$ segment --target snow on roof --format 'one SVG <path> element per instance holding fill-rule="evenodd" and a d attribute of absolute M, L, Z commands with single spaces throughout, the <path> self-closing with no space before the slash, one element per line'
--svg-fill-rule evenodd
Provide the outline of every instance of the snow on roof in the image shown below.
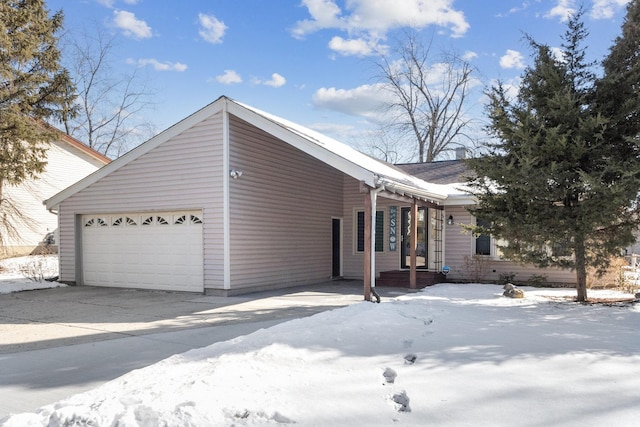
<path fill-rule="evenodd" d="M 384 185 L 387 190 L 395 192 L 405 192 L 413 196 L 432 198 L 439 200 L 446 199 L 451 188 L 445 185 L 430 183 L 405 172 L 395 166 L 369 156 L 355 149 L 350 146 L 313 130 L 287 120 L 236 101 L 230 100 L 248 110 L 263 117 L 271 122 L 340 157 L 378 176 L 378 184 Z"/>
<path fill-rule="evenodd" d="M 274 132 L 286 142 L 301 149 L 358 180 L 370 186 L 384 186 L 385 191 L 438 203 L 444 202 L 452 192 L 452 186 L 430 183 L 409 174 L 392 165 L 366 155 L 345 144 L 313 130 L 231 99 L 226 96 L 222 96 L 215 101 L 172 126 L 104 167 L 45 201 L 47 208 L 55 208 L 59 203 L 148 152 L 187 129 L 221 111 L 226 110 L 251 124 L 268 132 Z"/>

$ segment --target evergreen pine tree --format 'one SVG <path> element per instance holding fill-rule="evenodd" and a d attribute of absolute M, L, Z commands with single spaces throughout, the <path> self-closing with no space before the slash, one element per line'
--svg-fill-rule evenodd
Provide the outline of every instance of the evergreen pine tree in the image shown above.
<path fill-rule="evenodd" d="M 555 266 L 574 269 L 576 273 L 577 299 L 584 302 L 587 298 L 586 277 L 589 266 L 603 271 L 611 257 L 634 240 L 632 231 L 637 227 L 636 202 L 639 186 L 640 163 L 619 155 L 619 146 L 606 135 L 611 119 L 596 108 L 596 87 L 598 80 L 592 70 L 594 65 L 585 62 L 585 51 L 582 45 L 587 35 L 579 12 L 570 19 L 563 40 L 561 58 L 556 58 L 549 46 L 539 44 L 528 38 L 534 53 L 534 65 L 525 70 L 517 98 L 511 101 L 501 83 L 489 91 L 489 132 L 494 138 L 488 156 L 469 160 L 469 165 L 476 175 L 469 183 L 472 192 L 478 199 L 478 206 L 470 211 L 492 225 L 483 231 L 509 242 L 503 250 L 504 257 L 542 267 Z"/>
<path fill-rule="evenodd" d="M 29 178 L 36 178 L 45 169 L 48 144 L 56 135 L 52 128 L 45 124 L 48 119 L 62 116 L 61 110 L 71 105 L 73 100 L 70 79 L 67 72 L 61 66 L 56 34 L 62 27 L 63 17 L 61 11 L 50 17 L 43 0 L 0 0 L 0 246 L 8 235 L 16 236 L 17 223 L 27 223 L 28 215 L 4 196 L 3 189 L 5 185 L 16 185 Z"/>
<path fill-rule="evenodd" d="M 597 109 L 605 116 L 610 118 L 609 125 L 605 133 L 607 140 L 618 147 L 621 155 L 627 156 L 630 160 L 637 161 L 640 154 L 638 152 L 640 128 L 640 1 L 632 0 L 628 5 L 625 19 L 622 26 L 622 33 L 615 41 L 608 55 L 603 62 L 604 76 L 599 82 L 597 88 Z"/>
<path fill-rule="evenodd" d="M 45 168 L 47 144 L 53 136 L 52 129 L 42 125 L 43 121 L 56 116 L 61 108 L 68 104 L 68 91 L 70 79 L 66 71 L 60 65 L 60 53 L 57 46 L 56 34 L 62 27 L 63 15 L 59 12 L 50 17 L 43 0 L 0 0 L 0 197 L 2 184 L 17 184 L 27 178 L 37 176 Z"/>

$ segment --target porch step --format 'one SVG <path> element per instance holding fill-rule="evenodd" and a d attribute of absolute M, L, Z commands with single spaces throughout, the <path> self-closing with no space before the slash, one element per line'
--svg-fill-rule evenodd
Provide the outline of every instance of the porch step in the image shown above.
<path fill-rule="evenodd" d="M 380 272 L 380 276 L 376 280 L 376 286 L 391 287 L 400 287 L 409 288 L 410 284 L 410 271 L 406 270 L 396 270 L 392 271 L 388 271 Z M 417 288 L 422 288 L 446 281 L 446 276 L 439 272 L 425 271 L 417 271 Z"/>

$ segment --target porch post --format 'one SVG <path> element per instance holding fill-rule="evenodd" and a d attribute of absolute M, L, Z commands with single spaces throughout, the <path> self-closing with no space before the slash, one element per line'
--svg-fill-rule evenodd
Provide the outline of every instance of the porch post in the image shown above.
<path fill-rule="evenodd" d="M 410 240 L 410 289 L 417 289 L 417 256 L 416 252 L 417 246 L 418 215 L 418 206 L 417 199 L 413 199 L 413 203 L 411 207 Z"/>
<path fill-rule="evenodd" d="M 371 241 L 372 235 L 371 231 L 372 219 L 372 203 L 370 194 L 368 192 L 364 197 L 364 257 L 363 261 L 364 277 L 364 300 L 371 301 L 371 286 L 372 282 L 371 271 L 372 260 Z"/>

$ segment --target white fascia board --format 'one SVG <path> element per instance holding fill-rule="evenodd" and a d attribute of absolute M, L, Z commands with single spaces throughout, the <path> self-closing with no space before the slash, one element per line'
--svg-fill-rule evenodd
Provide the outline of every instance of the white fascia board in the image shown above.
<path fill-rule="evenodd" d="M 353 162 L 313 142 L 291 129 L 252 110 L 242 105 L 232 101 L 228 106 L 229 113 L 253 125 L 296 148 L 358 180 L 363 182 L 372 187 L 376 187 L 376 174 L 369 170 L 360 166 Z"/>
<path fill-rule="evenodd" d="M 449 195 L 444 205 L 450 206 L 457 205 L 473 205 L 477 204 L 477 200 L 474 195 L 469 192 L 469 187 L 464 183 L 452 183 L 445 186 L 449 188 L 448 194 Z"/>
<path fill-rule="evenodd" d="M 477 201 L 473 195 L 467 194 L 457 194 L 453 195 L 450 195 L 442 205 L 449 206 L 476 205 Z"/>
<path fill-rule="evenodd" d="M 81 180 L 70 186 L 43 202 L 48 209 L 52 209 L 68 198 L 95 183 L 104 177 L 133 161 L 200 122 L 222 110 L 224 98 L 221 97 L 212 103 L 208 105 L 135 148 Z"/>
<path fill-rule="evenodd" d="M 418 189 L 412 186 L 402 184 L 387 179 L 383 179 L 379 182 L 384 187 L 387 192 L 401 195 L 416 199 L 432 202 L 440 205 L 448 196 Z"/>

